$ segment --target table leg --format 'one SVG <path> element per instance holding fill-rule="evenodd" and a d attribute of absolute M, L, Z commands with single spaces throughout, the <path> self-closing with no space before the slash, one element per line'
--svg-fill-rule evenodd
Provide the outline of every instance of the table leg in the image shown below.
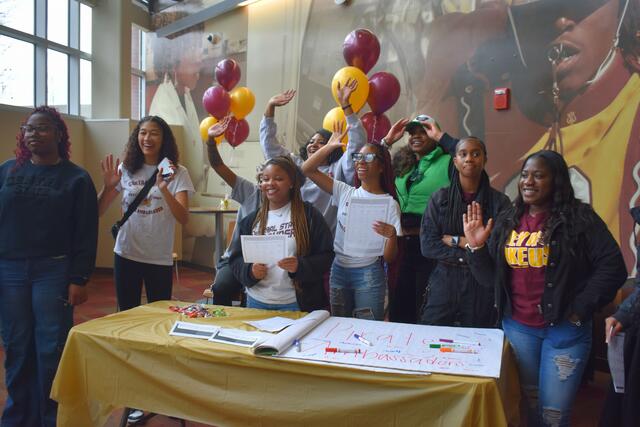
<path fill-rule="evenodd" d="M 215 240 L 214 263 L 215 266 L 222 255 L 225 249 L 224 244 L 224 212 L 215 212 Z"/>

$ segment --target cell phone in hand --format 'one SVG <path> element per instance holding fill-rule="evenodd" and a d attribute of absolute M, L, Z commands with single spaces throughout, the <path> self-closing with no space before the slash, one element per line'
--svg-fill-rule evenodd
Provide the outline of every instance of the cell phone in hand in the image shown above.
<path fill-rule="evenodd" d="M 158 164 L 158 170 L 162 169 L 162 178 L 166 180 L 170 178 L 174 173 L 173 169 L 171 168 L 171 164 L 170 160 L 166 157 Z"/>

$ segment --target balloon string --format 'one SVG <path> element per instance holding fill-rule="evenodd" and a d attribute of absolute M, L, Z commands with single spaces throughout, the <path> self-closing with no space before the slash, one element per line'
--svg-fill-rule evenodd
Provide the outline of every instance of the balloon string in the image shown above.
<path fill-rule="evenodd" d="M 373 125 L 370 139 L 369 143 L 373 143 L 375 139 L 375 134 L 377 123 L 377 115 L 374 115 Z"/>

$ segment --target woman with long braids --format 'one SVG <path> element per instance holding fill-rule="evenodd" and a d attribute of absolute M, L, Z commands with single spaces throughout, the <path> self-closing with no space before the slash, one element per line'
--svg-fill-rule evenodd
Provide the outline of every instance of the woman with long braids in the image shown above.
<path fill-rule="evenodd" d="M 239 238 L 234 239 L 230 251 L 229 264 L 235 276 L 247 289 L 247 307 L 272 310 L 310 311 L 328 308 L 323 285 L 323 276 L 331 264 L 333 257 L 331 233 L 321 213 L 308 202 L 303 202 L 300 192 L 304 179 L 290 156 L 279 156 L 266 161 L 260 177 L 260 189 L 262 193 L 262 202 L 260 208 L 242 219 L 237 225 L 240 235 L 286 235 L 287 256 L 274 264 L 245 263 Z"/>
<path fill-rule="evenodd" d="M 560 154 L 544 149 L 528 156 L 521 170 L 517 196 L 513 206 L 501 212 L 495 220 L 495 228 L 492 233 L 494 218 L 484 220 L 482 209 L 478 202 L 472 202 L 463 218 L 465 236 L 467 240 L 468 260 L 472 273 L 480 285 L 495 290 L 496 304 L 505 334 L 515 352 L 522 390 L 528 404 L 529 425 L 567 426 L 570 422 L 571 410 L 591 348 L 592 336 L 592 320 L 594 312 L 611 301 L 628 276 L 620 249 L 604 222 L 591 207 L 575 197 L 566 162 Z"/>
<path fill-rule="evenodd" d="M 67 127 L 60 114 L 53 107 L 41 106 L 32 111 L 17 135 L 16 158 L 0 164 L 0 311 L 5 358 L 5 377 L 7 396 L 1 422 L 2 426 L 56 426 L 57 403 L 49 398 L 51 387 L 68 333 L 73 324 L 73 309 L 87 300 L 86 284 L 95 264 L 98 229 L 98 219 L 95 187 L 87 172 L 70 161 L 70 142 Z"/>
<path fill-rule="evenodd" d="M 504 194 L 490 187 L 489 177 L 484 169 L 487 161 L 486 147 L 482 141 L 475 137 L 467 137 L 460 140 L 456 145 L 451 174 L 451 185 L 435 192 L 431 198 L 426 212 L 422 219 L 420 238 L 422 255 L 428 258 L 437 260 L 437 264 L 429 279 L 426 302 L 422 309 L 420 323 L 431 325 L 474 327 L 493 327 L 497 320 L 493 291 L 479 287 L 469 269 L 464 248 L 466 243 L 461 216 L 467 211 L 467 205 L 475 201 L 481 204 L 484 218 L 493 218 L 510 204 L 509 200 Z"/>
<path fill-rule="evenodd" d="M 401 235 L 400 216 L 399 206 L 396 199 L 391 160 L 388 150 L 383 145 L 368 143 L 357 153 L 353 153 L 351 159 L 355 165 L 356 171 L 355 188 L 318 170 L 329 154 L 339 147 L 342 139 L 348 130 L 340 132 L 340 124 L 336 124 L 330 140 L 302 165 L 302 172 L 321 189 L 333 196 L 333 203 L 338 207 L 337 225 L 334 246 L 336 257 L 331 269 L 330 282 L 330 293 L 331 311 L 333 315 L 345 317 L 360 317 L 380 320 L 384 320 L 384 303 L 386 288 L 386 276 L 378 256 L 364 256 L 354 253 L 348 253 L 344 251 L 347 214 L 351 200 L 355 198 L 384 199 L 389 203 L 389 207 L 386 221 L 378 221 L 371 225 L 373 231 L 385 238 L 383 259 L 388 263 L 392 263 L 397 254 L 397 236 Z"/>

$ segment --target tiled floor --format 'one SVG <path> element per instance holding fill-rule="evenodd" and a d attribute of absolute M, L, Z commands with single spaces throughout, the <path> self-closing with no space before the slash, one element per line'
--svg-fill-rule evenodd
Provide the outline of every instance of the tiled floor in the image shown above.
<path fill-rule="evenodd" d="M 103 271 L 94 274 L 88 288 L 90 296 L 89 301 L 76 309 L 74 322 L 79 323 L 116 312 L 115 293 L 111 273 Z M 575 406 L 572 426 L 585 427 L 597 426 L 598 421 L 610 375 L 597 372 L 594 381 L 580 389 Z M 183 301 L 194 301 L 203 300 L 202 292 L 211 282 L 212 274 L 184 267 L 180 267 L 180 283 L 174 283 L 173 295 L 175 299 Z M 167 426 L 171 427 L 180 425 L 179 421 L 162 416 L 156 416 L 147 421 L 145 426 L 152 427 Z M 0 370 L 0 405 L 3 406 L 6 398 L 6 391 L 4 387 L 4 370 Z M 118 426 L 122 410 L 114 412 L 106 427 L 113 427 Z M 188 421 L 187 426 L 192 427 L 197 427 L 205 425 Z"/>

